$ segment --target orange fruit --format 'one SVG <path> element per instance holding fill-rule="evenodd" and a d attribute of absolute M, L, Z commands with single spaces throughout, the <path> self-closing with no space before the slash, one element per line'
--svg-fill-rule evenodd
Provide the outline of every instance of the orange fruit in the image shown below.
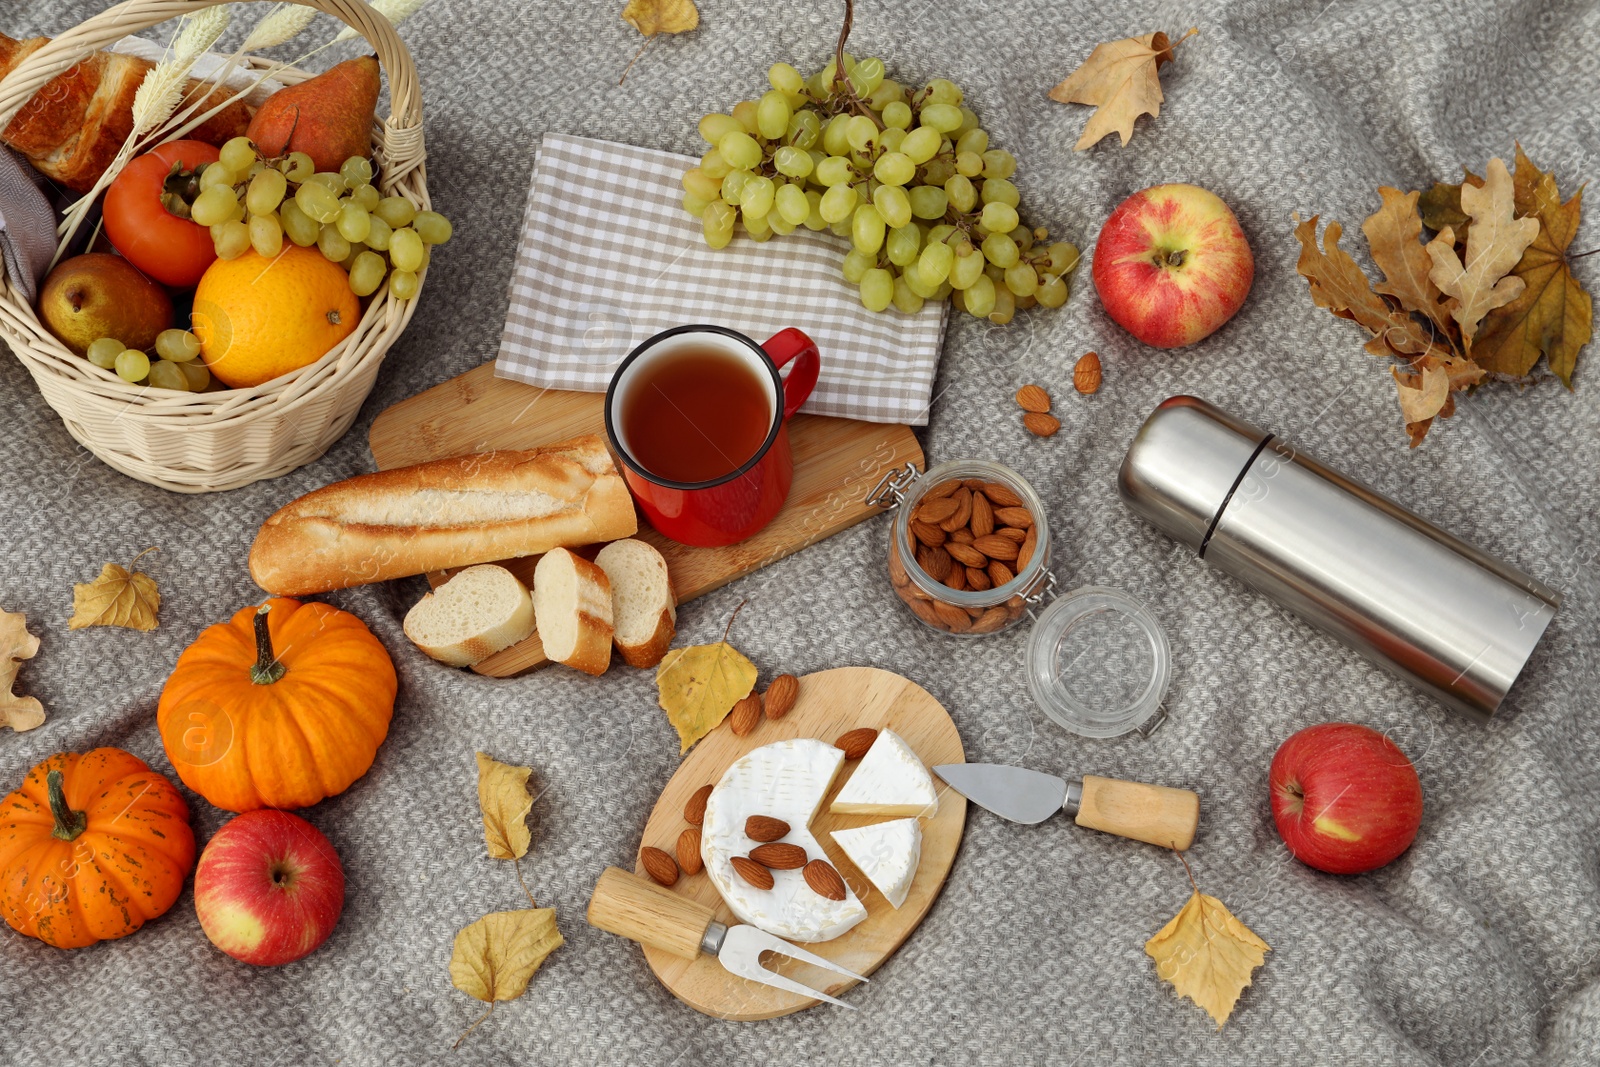
<path fill-rule="evenodd" d="M 233 388 L 255 386 L 316 362 L 357 327 L 361 309 L 343 267 L 326 259 L 318 250 L 286 243 L 279 256 L 269 259 L 252 250 L 232 260 L 217 259 L 204 273 L 195 292 L 192 323 L 206 366 L 217 379 Z"/>

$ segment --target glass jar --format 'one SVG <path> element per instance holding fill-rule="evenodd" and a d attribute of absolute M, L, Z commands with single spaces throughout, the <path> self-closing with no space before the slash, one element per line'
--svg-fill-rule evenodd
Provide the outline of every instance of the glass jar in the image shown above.
<path fill-rule="evenodd" d="M 1003 632 L 1017 623 L 1055 584 L 1050 570 L 1051 536 L 1043 505 L 1031 485 L 1020 474 L 1001 464 L 984 460 L 965 460 L 943 463 L 920 475 L 910 465 L 884 478 L 867 502 L 896 508 L 888 552 L 888 570 L 894 592 L 924 624 L 943 633 L 971 637 Z M 945 498 L 957 499 L 957 512 L 938 525 L 913 521 L 922 505 Z M 1017 507 L 1027 511 L 1026 524 L 1006 523 L 996 513 Z M 993 522 L 993 533 L 981 533 L 990 523 L 972 518 L 972 510 L 987 510 Z M 994 541 L 973 546 L 980 536 L 1012 541 L 1015 552 Z M 962 544 L 965 562 L 952 556 L 953 544 Z M 1020 513 L 1008 512 L 1003 517 L 1022 523 Z M 983 494 L 983 503 L 973 504 L 974 494 Z M 989 557 L 976 549 L 990 547 Z"/>

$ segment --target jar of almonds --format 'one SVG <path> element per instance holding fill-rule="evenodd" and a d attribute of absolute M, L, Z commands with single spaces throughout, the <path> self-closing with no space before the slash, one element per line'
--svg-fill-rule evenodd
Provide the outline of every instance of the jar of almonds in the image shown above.
<path fill-rule="evenodd" d="M 1012 469 L 992 461 L 970 460 L 943 463 L 920 475 L 910 465 L 884 478 L 868 502 L 897 507 L 888 553 L 888 569 L 894 591 L 920 620 L 941 632 L 970 636 L 998 633 L 1014 625 L 1055 581 L 1050 572 L 1050 531 L 1042 504 L 1030 484 Z"/>

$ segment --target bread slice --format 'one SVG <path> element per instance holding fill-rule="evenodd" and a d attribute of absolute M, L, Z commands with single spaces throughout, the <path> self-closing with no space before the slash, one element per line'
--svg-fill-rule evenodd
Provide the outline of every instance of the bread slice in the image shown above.
<path fill-rule="evenodd" d="M 531 592 L 506 568 L 494 565 L 479 565 L 465 568 L 440 587 L 424 596 L 405 616 L 403 632 L 426 654 L 453 667 L 467 667 L 530 636 L 536 626 Z"/>
<path fill-rule="evenodd" d="M 675 601 L 665 560 L 653 546 L 635 539 L 623 539 L 608 544 L 599 553 L 594 561 L 606 574 L 611 584 L 615 649 L 629 665 L 642 669 L 659 665 L 675 634 Z"/>
<path fill-rule="evenodd" d="M 612 595 L 609 580 L 601 568 L 563 548 L 556 548 L 544 554 L 535 567 L 533 601 L 537 627 L 547 658 L 594 675 L 602 674 L 608 669 L 613 636 Z"/>

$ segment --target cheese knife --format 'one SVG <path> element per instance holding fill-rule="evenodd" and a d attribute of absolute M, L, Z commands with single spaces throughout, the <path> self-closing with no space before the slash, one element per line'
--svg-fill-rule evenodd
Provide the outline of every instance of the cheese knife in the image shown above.
<path fill-rule="evenodd" d="M 1192 791 L 1086 775 L 1078 782 L 1026 768 L 994 764 L 956 763 L 932 768 L 950 787 L 974 803 L 1006 819 L 1023 824 L 1039 824 L 1059 811 L 1074 817 L 1076 825 L 1182 851 L 1192 844 L 1199 818 L 1199 796 Z"/>

